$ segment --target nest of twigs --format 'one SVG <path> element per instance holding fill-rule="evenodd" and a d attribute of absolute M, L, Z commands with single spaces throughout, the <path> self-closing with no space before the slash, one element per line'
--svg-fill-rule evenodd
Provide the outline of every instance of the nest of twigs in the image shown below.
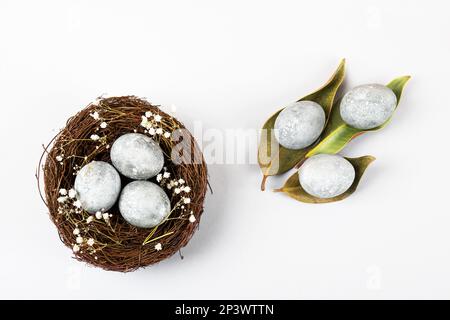
<path fill-rule="evenodd" d="M 46 147 L 39 163 L 37 178 L 41 195 L 49 211 L 50 218 L 56 226 L 61 240 L 64 244 L 72 249 L 76 246 L 75 258 L 106 270 L 126 272 L 157 263 L 173 255 L 186 245 L 198 227 L 203 210 L 203 205 L 208 184 L 207 177 L 207 168 L 201 152 L 195 140 L 181 122 L 163 112 L 159 108 L 142 99 L 132 96 L 99 99 L 68 120 L 66 125 Z M 73 187 L 77 171 L 83 166 L 93 160 L 101 160 L 111 163 L 109 148 L 116 139 L 123 134 L 133 132 L 148 133 L 141 124 L 142 116 L 149 111 L 153 114 L 161 115 L 161 120 L 157 123 L 164 132 L 173 132 L 179 128 L 188 133 L 187 139 L 185 134 L 175 142 L 173 133 L 170 137 L 154 134 L 154 139 L 160 144 L 165 156 L 165 166 L 171 177 L 184 180 L 185 185 L 190 187 L 189 197 L 190 202 L 182 205 L 182 209 L 171 214 L 169 218 L 155 228 L 145 229 L 135 227 L 126 222 L 120 214 L 117 204 L 108 211 L 109 216 L 105 219 L 97 219 L 75 205 L 69 200 L 61 203 L 61 189 L 68 190 Z M 182 156 L 183 163 L 172 162 L 174 144 L 184 144 L 184 148 L 179 148 L 178 156 Z M 179 204 L 182 194 L 168 193 L 173 208 Z M 122 176 L 122 187 L 131 181 Z M 80 243 L 76 243 L 79 236 L 84 240 Z M 181 154 L 190 149 L 191 154 Z M 104 121 L 107 125 L 100 126 Z M 156 183 L 155 178 L 149 179 Z M 97 139 L 91 139 L 94 134 Z"/>

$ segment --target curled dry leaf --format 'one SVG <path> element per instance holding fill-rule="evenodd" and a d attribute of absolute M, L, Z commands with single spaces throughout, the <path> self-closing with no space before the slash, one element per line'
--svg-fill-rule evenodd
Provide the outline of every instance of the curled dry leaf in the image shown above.
<path fill-rule="evenodd" d="M 305 159 L 314 155 L 323 153 L 332 154 L 338 153 L 340 151 L 354 138 L 366 132 L 379 130 L 387 125 L 391 121 L 392 116 L 383 124 L 377 127 L 367 130 L 354 128 L 346 124 L 342 119 L 340 115 L 340 107 L 339 109 L 340 100 L 338 100 L 332 109 L 331 116 L 324 133 L 322 137 L 325 137 L 321 141 L 308 151 L 305 157 Z M 397 98 L 397 106 L 398 106 L 404 87 L 410 78 L 410 76 L 403 76 L 393 80 L 387 85 L 395 94 Z"/>
<path fill-rule="evenodd" d="M 265 190 L 265 182 L 268 176 L 278 175 L 286 172 L 292 168 L 302 160 L 308 152 L 314 145 L 298 150 L 291 150 L 279 145 L 274 135 L 274 127 L 275 121 L 278 115 L 284 108 L 282 108 L 269 118 L 265 123 L 262 129 L 261 137 L 258 152 L 258 162 L 263 174 L 263 178 L 261 186 L 261 190 Z M 316 91 L 298 100 L 299 101 L 307 100 L 316 102 L 323 107 L 327 120 L 329 119 L 336 94 L 343 81 L 345 73 L 345 61 L 343 58 L 335 72 L 325 85 Z"/>
<path fill-rule="evenodd" d="M 375 159 L 374 157 L 370 156 L 364 156 L 357 158 L 346 158 L 353 166 L 355 169 L 355 179 L 353 183 L 347 191 L 340 195 L 332 198 L 324 199 L 315 197 L 307 193 L 302 187 L 299 181 L 298 171 L 293 174 L 286 182 L 282 188 L 274 190 L 276 192 L 281 192 L 285 193 L 289 196 L 299 201 L 307 203 L 323 203 L 339 201 L 344 199 L 354 193 L 366 169 Z"/>

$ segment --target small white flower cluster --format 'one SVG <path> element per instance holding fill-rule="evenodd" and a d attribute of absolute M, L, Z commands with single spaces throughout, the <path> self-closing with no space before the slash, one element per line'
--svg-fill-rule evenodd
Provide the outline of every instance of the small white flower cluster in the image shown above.
<path fill-rule="evenodd" d="M 157 114 L 153 114 L 151 111 L 147 111 L 142 117 L 141 126 L 145 128 L 145 133 L 147 133 L 153 136 L 156 135 L 162 135 L 166 138 L 170 138 L 171 137 L 171 133 L 167 131 L 163 132 L 165 131 L 159 126 L 162 119 L 161 115 Z"/>
<path fill-rule="evenodd" d="M 98 131 L 102 129 L 106 129 L 108 125 L 108 123 L 101 118 L 99 112 L 97 111 L 93 111 L 95 112 L 90 113 L 90 115 L 93 119 L 97 121 L 101 121 L 98 128 L 96 128 L 96 131 Z M 105 142 L 106 144 L 106 136 L 101 137 L 100 135 L 96 134 L 92 134 L 90 137 L 91 140 L 96 141 L 101 141 L 103 145 Z M 98 105 L 101 100 L 97 99 L 96 102 L 99 102 L 96 104 L 94 102 L 90 104 L 96 105 Z M 107 147 L 108 150 L 109 146 L 109 144 Z M 98 146 L 97 149 L 99 148 Z"/>
<path fill-rule="evenodd" d="M 86 222 L 89 223 L 93 221 L 94 217 L 94 215 L 97 220 L 105 220 L 105 222 L 109 222 L 109 220 L 112 216 L 113 215 L 106 212 L 98 211 L 95 214 L 87 218 Z"/>
<path fill-rule="evenodd" d="M 156 177 L 157 182 L 163 187 L 168 188 L 166 189 L 171 190 L 173 195 L 181 195 L 181 198 L 177 205 L 180 206 L 182 213 L 180 217 L 183 217 L 186 210 L 186 205 L 191 204 L 191 199 L 186 195 L 191 192 L 191 188 L 187 185 L 185 180 L 181 178 L 179 179 L 169 179 L 171 176 L 170 172 L 167 171 L 167 167 L 163 167 L 163 172 L 158 174 Z M 189 221 L 194 223 L 196 220 L 195 216 L 193 215 L 193 211 L 190 212 Z"/>
<path fill-rule="evenodd" d="M 55 158 L 57 162 L 59 162 L 62 166 L 64 158 L 64 154 L 63 153 L 58 155 L 55 157 Z"/>
<path fill-rule="evenodd" d="M 95 112 L 90 113 L 90 115 L 94 120 L 98 120 L 100 119 L 100 115 L 99 115 L 98 111 L 93 111 Z M 93 103 L 91 104 L 97 105 L 99 104 L 95 104 Z"/>
<path fill-rule="evenodd" d="M 156 177 L 157 182 L 159 182 L 162 186 L 166 180 L 167 179 L 171 177 L 170 172 L 167 171 L 167 167 L 163 167 L 163 173 L 159 173 Z"/>
<path fill-rule="evenodd" d="M 179 194 L 183 192 L 188 194 L 191 190 L 190 186 L 185 185 L 185 180 L 181 178 L 179 179 L 173 179 L 169 180 L 167 179 L 171 176 L 166 167 L 163 168 L 164 172 L 163 173 L 159 173 L 156 178 L 157 182 L 159 182 L 161 186 L 165 186 L 168 190 L 172 190 L 173 188 L 173 193 L 175 194 Z M 190 202 L 186 202 L 184 203 L 188 203 Z"/>
<path fill-rule="evenodd" d="M 76 173 L 83 167 L 81 166 L 82 165 L 74 164 L 73 168 L 74 172 L 74 175 L 76 175 Z"/>
<path fill-rule="evenodd" d="M 68 189 L 61 188 L 59 191 L 59 196 L 57 199 L 58 205 L 59 203 L 58 210 L 58 214 L 63 215 L 78 214 L 82 212 L 81 203 L 76 197 L 77 195 L 76 191 L 72 188 L 68 190 Z"/>
<path fill-rule="evenodd" d="M 189 222 L 194 223 L 196 220 L 196 218 L 192 210 L 190 213 L 189 220 Z"/>
<path fill-rule="evenodd" d="M 91 254 L 96 252 L 96 251 L 93 247 L 95 243 L 95 240 L 91 237 L 83 237 L 81 233 L 83 232 L 77 227 L 73 230 L 73 234 L 75 237 L 75 242 L 72 246 L 72 249 L 74 253 L 79 253 L 77 252 L 84 253 L 81 250 L 83 246 L 87 247 L 89 251 Z"/>
<path fill-rule="evenodd" d="M 77 226 L 73 231 L 73 235 L 75 236 L 75 242 L 72 247 L 74 253 L 83 253 L 82 248 L 86 248 L 90 254 L 95 254 L 97 250 L 93 247 L 96 243 L 94 238 L 88 236 L 90 229 L 88 225 L 94 221 L 95 219 L 99 220 L 103 220 L 107 223 L 109 223 L 109 220 L 113 215 L 106 212 L 102 212 L 98 211 L 95 215 L 90 215 L 85 221 L 87 226 L 84 229 Z M 83 237 L 82 233 L 87 235 Z M 96 261 L 98 259 L 96 255 L 95 257 Z"/>
<path fill-rule="evenodd" d="M 107 136 L 105 135 L 101 136 L 97 134 L 92 134 L 90 137 L 91 140 L 95 142 L 99 142 L 100 144 L 96 146 L 96 149 L 99 149 L 100 147 L 100 145 L 106 145 L 106 149 L 109 149 L 110 145 L 108 144 L 107 143 Z"/>
<path fill-rule="evenodd" d="M 156 251 L 161 251 L 162 249 L 162 244 L 161 243 L 157 243 L 154 247 Z"/>
<path fill-rule="evenodd" d="M 63 188 L 59 190 L 59 196 L 57 199 L 58 203 L 62 204 L 67 202 L 68 200 L 73 199 L 73 205 L 78 208 L 82 206 L 79 202 L 79 201 L 75 199 L 77 194 L 75 190 L 72 188 L 68 190 Z M 81 205 L 80 206 L 78 206 L 79 204 Z"/>

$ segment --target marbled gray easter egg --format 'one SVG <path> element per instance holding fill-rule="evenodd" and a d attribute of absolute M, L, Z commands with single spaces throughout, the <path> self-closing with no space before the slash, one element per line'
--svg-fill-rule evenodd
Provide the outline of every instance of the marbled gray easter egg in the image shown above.
<path fill-rule="evenodd" d="M 322 107 L 318 104 L 312 101 L 299 101 L 288 106 L 280 112 L 276 119 L 274 126 L 275 132 L 275 137 L 281 146 L 290 149 L 302 149 L 310 145 L 315 142 L 322 132 L 325 124 L 325 113 Z"/>
<path fill-rule="evenodd" d="M 355 170 L 352 164 L 346 159 L 338 155 L 318 154 L 307 159 L 302 165 L 299 170 L 299 180 L 302 187 L 307 193 L 318 198 L 331 198 L 340 195 L 349 189 L 355 178 Z"/>
<path fill-rule="evenodd" d="M 121 180 L 119 175 L 115 168 L 108 163 L 101 161 L 93 161 L 81 168 L 76 177 L 74 187 L 77 193 L 77 197 L 81 204 L 83 209 L 90 213 L 95 213 L 98 211 L 105 211 L 110 209 L 116 202 L 121 190 Z"/>
<path fill-rule="evenodd" d="M 113 143 L 110 154 L 112 163 L 120 173 L 129 178 L 139 180 L 144 180 L 155 176 L 162 170 L 164 163 L 164 158 L 162 150 L 158 144 L 151 138 L 145 135 L 137 133 L 129 133 L 121 136 Z"/>
<path fill-rule="evenodd" d="M 134 226 L 142 228 L 150 228 L 155 226 L 162 222 L 170 213 L 171 209 L 170 199 L 161 187 L 149 181 L 133 181 L 124 187 L 120 196 L 119 203 L 119 210 L 124 219 L 129 223 Z"/>
<path fill-rule="evenodd" d="M 390 118 L 396 107 L 397 101 L 395 93 L 389 88 L 383 85 L 377 84 L 368 84 L 355 87 L 344 95 L 340 104 L 340 114 L 345 123 L 346 123 L 352 127 L 360 129 L 371 129 L 379 126 L 386 122 Z"/>

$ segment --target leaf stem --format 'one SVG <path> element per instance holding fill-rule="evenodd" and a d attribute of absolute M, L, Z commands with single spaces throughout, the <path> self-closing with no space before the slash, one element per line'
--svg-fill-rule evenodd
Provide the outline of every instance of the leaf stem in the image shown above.
<path fill-rule="evenodd" d="M 268 175 L 263 175 L 263 178 L 261 184 L 261 191 L 265 191 L 265 184 L 268 177 Z"/>

